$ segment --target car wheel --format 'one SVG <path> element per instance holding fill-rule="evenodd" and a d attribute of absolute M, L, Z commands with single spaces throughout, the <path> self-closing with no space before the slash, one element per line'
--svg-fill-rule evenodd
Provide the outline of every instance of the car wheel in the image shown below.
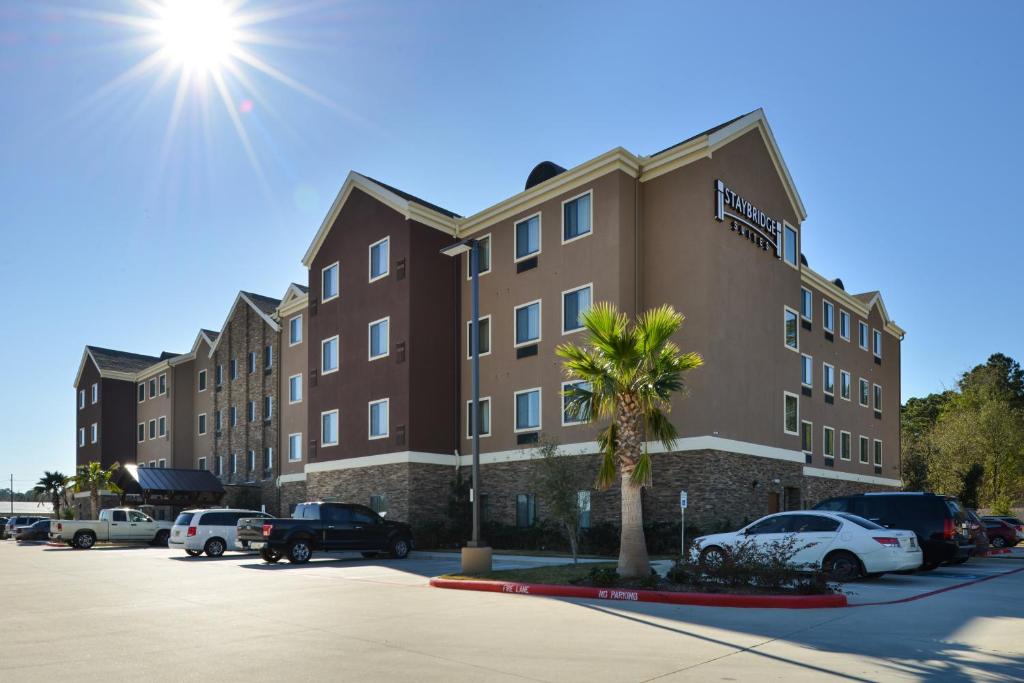
<path fill-rule="evenodd" d="M 701 550 L 698 559 L 698 564 L 703 571 L 713 571 L 719 569 L 726 562 L 727 556 L 725 549 L 716 546 L 710 546 Z"/>
<path fill-rule="evenodd" d="M 1006 540 L 1001 537 L 997 536 L 992 539 L 990 543 L 992 547 L 999 549 L 1006 547 Z"/>
<path fill-rule="evenodd" d="M 931 571 L 935 569 L 939 566 L 939 563 L 931 562 L 924 562 L 919 569 L 919 571 Z"/>
<path fill-rule="evenodd" d="M 169 530 L 159 530 L 156 534 L 153 540 L 152 545 L 160 547 L 167 547 L 169 538 Z"/>
<path fill-rule="evenodd" d="M 289 547 L 287 555 L 287 559 L 294 564 L 303 564 L 309 561 L 312 555 L 312 549 L 308 540 L 302 540 L 292 541 Z"/>
<path fill-rule="evenodd" d="M 406 558 L 410 550 L 409 541 L 404 538 L 398 538 L 391 543 L 390 554 L 397 559 L 402 559 Z"/>
<path fill-rule="evenodd" d="M 196 557 L 202 555 L 203 551 L 201 550 L 186 549 L 186 553 L 190 556 L 192 557 Z"/>
<path fill-rule="evenodd" d="M 207 556 L 212 557 L 218 557 L 222 556 L 225 550 L 225 544 L 223 540 L 218 538 L 211 538 L 205 543 L 204 550 Z"/>
<path fill-rule="evenodd" d="M 361 553 L 362 557 L 367 558 L 374 558 L 378 556 L 378 553 L 375 551 L 366 551 L 368 552 L 363 552 Z"/>
<path fill-rule="evenodd" d="M 859 559 L 852 553 L 845 551 L 838 551 L 828 556 L 823 563 L 823 568 L 825 572 L 832 581 L 844 582 L 856 580 L 863 574 Z"/>
<path fill-rule="evenodd" d="M 81 549 L 90 549 L 96 544 L 96 537 L 94 533 L 87 531 L 83 531 L 75 535 L 74 540 L 74 547 Z"/>
<path fill-rule="evenodd" d="M 969 557 L 965 557 L 963 558 L 957 558 L 950 561 L 950 564 L 955 565 L 960 565 L 965 563 L 971 558 Z"/>
<path fill-rule="evenodd" d="M 281 554 L 276 551 L 272 550 L 268 548 L 264 548 L 259 551 L 261 559 L 266 562 L 271 564 L 276 563 L 281 559 Z"/>

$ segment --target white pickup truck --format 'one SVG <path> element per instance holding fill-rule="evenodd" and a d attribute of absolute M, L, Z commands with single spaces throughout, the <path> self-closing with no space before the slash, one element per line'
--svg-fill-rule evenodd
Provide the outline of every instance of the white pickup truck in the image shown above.
<path fill-rule="evenodd" d="M 49 535 L 50 540 L 81 549 L 90 549 L 98 542 L 125 543 L 147 543 L 166 546 L 172 525 L 171 521 L 157 521 L 137 510 L 128 508 L 101 509 L 98 520 L 51 520 Z"/>

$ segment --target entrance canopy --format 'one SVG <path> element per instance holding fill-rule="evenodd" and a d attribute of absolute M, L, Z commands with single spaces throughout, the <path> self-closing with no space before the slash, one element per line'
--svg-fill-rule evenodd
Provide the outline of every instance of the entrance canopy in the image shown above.
<path fill-rule="evenodd" d="M 177 507 L 205 507 L 219 504 L 224 496 L 225 490 L 220 481 L 209 471 L 171 468 L 141 468 L 134 465 L 127 465 L 120 470 L 121 474 L 118 484 L 125 491 L 125 499 L 129 501 L 135 500 L 145 504 L 157 506 L 166 505 Z"/>

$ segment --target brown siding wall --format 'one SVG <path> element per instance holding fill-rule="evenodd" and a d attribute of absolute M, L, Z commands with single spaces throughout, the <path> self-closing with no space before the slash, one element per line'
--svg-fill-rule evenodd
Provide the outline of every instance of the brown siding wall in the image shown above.
<path fill-rule="evenodd" d="M 283 316 L 281 322 L 281 371 L 280 375 L 281 419 L 281 434 L 279 450 L 280 473 L 285 474 L 301 473 L 307 460 L 306 455 L 308 441 L 311 437 L 308 432 L 309 376 L 309 355 L 307 350 L 310 345 L 308 308 L 304 308 L 299 311 Z M 289 377 L 296 374 L 302 375 L 302 401 L 294 404 L 289 404 Z M 289 435 L 293 433 L 301 433 L 302 459 L 291 463 L 288 458 Z M 289 337 L 290 321 L 300 315 L 302 319 L 302 341 L 294 346 L 289 346 Z"/>
<path fill-rule="evenodd" d="M 93 383 L 100 383 L 101 379 L 98 371 L 91 359 L 87 359 L 74 394 L 76 417 L 76 428 L 74 436 L 74 443 L 76 455 L 76 468 L 94 461 L 101 461 L 103 439 L 106 431 L 103 425 L 104 387 L 100 387 L 100 401 L 95 404 L 91 403 L 91 387 Z M 100 426 L 99 440 L 94 445 L 90 440 L 90 430 L 93 422 Z M 79 390 L 85 390 L 85 400 L 84 407 L 79 410 Z M 79 434 L 81 429 L 85 430 L 84 446 L 79 446 Z"/>

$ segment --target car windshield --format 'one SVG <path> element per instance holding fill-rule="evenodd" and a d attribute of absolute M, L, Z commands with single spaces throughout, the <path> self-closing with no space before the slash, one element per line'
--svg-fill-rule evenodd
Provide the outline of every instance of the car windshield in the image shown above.
<path fill-rule="evenodd" d="M 842 518 L 866 529 L 872 530 L 883 529 L 884 527 L 869 520 L 859 516 L 847 513 L 837 513 Z"/>
<path fill-rule="evenodd" d="M 184 512 L 179 514 L 175 520 L 174 524 L 180 526 L 186 526 L 190 524 L 194 516 L 194 513 L 188 512 Z"/>

